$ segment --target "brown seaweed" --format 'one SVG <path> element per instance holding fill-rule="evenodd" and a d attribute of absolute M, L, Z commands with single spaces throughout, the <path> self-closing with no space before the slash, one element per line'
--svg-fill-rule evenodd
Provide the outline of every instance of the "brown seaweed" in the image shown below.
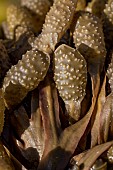
<path fill-rule="evenodd" d="M 105 44 L 104 40 L 104 36 L 102 28 L 102 24 L 98 17 L 97 17 L 92 14 L 88 12 L 81 12 L 78 14 L 79 16 L 76 24 L 75 27 L 74 35 L 73 36 L 75 45 L 80 52 L 86 59 L 88 63 L 88 69 L 90 73 L 94 75 L 96 71 L 102 71 L 105 60 L 106 54 Z M 90 67 L 91 64 L 91 69 Z M 94 65 L 94 70 L 93 68 Z"/>
<path fill-rule="evenodd" d="M 60 40 L 60 39 L 68 28 L 69 28 L 70 25 L 74 14 L 75 12 L 75 8 L 77 1 L 78 0 L 55 0 L 52 7 L 51 7 L 49 12 L 48 12 L 46 16 L 44 25 L 43 26 L 42 31 L 40 35 L 34 42 L 33 48 L 37 48 L 47 53 L 50 53 L 55 50 L 56 43 L 57 44 Z M 62 16 L 61 14 L 62 12 Z"/>
<path fill-rule="evenodd" d="M 97 98 L 98 92 L 99 94 L 100 82 L 100 73 L 102 72 L 105 60 L 106 54 L 105 44 L 104 40 L 104 36 L 102 26 L 102 24 L 98 17 L 88 12 L 80 11 L 82 12 L 78 13 L 78 18 L 75 26 L 75 30 L 73 34 L 74 41 L 75 45 L 80 53 L 84 56 L 87 62 L 88 66 L 88 72 L 90 73 L 92 82 L 92 91 L 93 95 Z"/>
<path fill-rule="evenodd" d="M 107 115 L 105 115 L 105 112 L 103 108 L 105 108 L 106 95 L 105 92 L 106 80 L 106 76 L 105 76 L 102 86 L 97 99 L 96 107 L 94 111 L 96 113 L 94 121 L 92 126 L 91 133 L 91 147 L 93 147 L 97 144 L 99 144 L 103 143 L 102 140 L 103 133 L 106 134 L 106 139 L 104 139 L 105 141 L 103 142 L 107 142 L 108 133 L 106 132 L 108 132 L 107 129 L 108 131 L 107 125 L 107 121 L 105 119 L 103 120 L 104 115 L 107 119 Z M 106 128 L 106 130 L 102 132 L 102 129 L 105 129 L 101 126 L 105 126 Z"/>
<path fill-rule="evenodd" d="M 62 97 L 66 105 L 67 111 L 68 109 L 69 114 L 73 119 L 78 120 L 80 116 L 80 105 L 86 93 L 85 92 L 86 88 L 87 76 L 87 69 L 86 62 L 82 55 L 76 50 L 75 49 L 63 44 L 62 45 L 58 47 L 55 51 L 54 56 L 54 77 L 56 84 L 57 87 L 59 91 L 60 96 Z"/>
<path fill-rule="evenodd" d="M 106 1 L 94 0 L 91 1 L 87 0 L 35 0 L 21 0 L 19 7 L 13 5 L 9 7 L 9 19 L 11 22 L 4 22 L 2 28 L 5 34 L 1 36 L 6 39 L 1 41 L 5 45 L 6 49 L 1 46 L 1 72 L 2 76 L 0 93 L 1 97 L 0 102 L 0 112 L 1 116 L 0 123 L 0 134 L 5 146 L 8 148 L 8 155 L 15 165 L 15 169 L 62 170 L 81 169 L 85 170 L 96 169 L 112 169 L 113 147 L 113 110 L 112 106 L 113 100 L 112 83 L 112 58 L 107 70 L 106 65 L 111 54 L 109 55 L 112 45 L 112 1 L 108 0 L 106 7 L 105 5 Z M 1 156 L 1 161 L 6 168 L 7 164 Z M 12 40 L 7 40 L 10 36 L 10 30 L 12 35 Z M 91 11 L 86 13 L 89 6 Z M 74 160 L 73 168 L 71 160 Z M 104 35 L 105 39 L 106 44 L 104 42 Z M 100 19 L 104 20 L 102 23 Z M 106 71 L 107 73 L 107 80 L 106 77 Z M 103 14 L 102 12 L 105 7 Z M 85 11 L 80 11 L 82 9 Z M 107 49 L 105 49 L 105 44 Z M 1 163 L 0 168 L 2 168 Z M 2 86 L 3 79 L 3 88 Z"/>
<path fill-rule="evenodd" d="M 100 120 L 100 130 L 99 132 L 100 138 L 99 142 L 102 143 L 107 142 L 110 135 L 110 129 L 113 112 L 113 103 L 112 105 L 113 97 L 113 93 L 109 94 L 106 98 L 104 104 L 103 102 L 103 107 L 101 111 Z"/>
<path fill-rule="evenodd" d="M 49 169 L 54 170 L 59 170 L 59 169 L 63 170 L 66 166 L 69 160 L 73 154 L 81 138 L 84 133 L 86 128 L 88 125 L 94 108 L 95 102 L 97 100 L 93 99 L 92 102 L 92 104 L 88 112 L 84 117 L 84 118 L 79 121 L 76 123 L 64 129 L 63 131 L 59 129 L 59 112 L 52 109 L 56 106 L 54 102 L 55 102 L 54 98 L 50 96 L 53 94 L 52 89 L 52 85 L 49 80 L 47 81 L 46 79 L 46 86 L 44 83 L 44 87 L 40 90 L 41 100 L 41 110 L 43 115 L 43 119 L 45 135 L 45 146 L 49 146 L 47 147 L 45 147 L 44 153 L 42 158 L 39 164 L 38 169 L 39 170 L 45 170 Z M 57 117 L 56 118 L 56 119 L 53 118 Z M 81 128 L 78 127 L 82 126 L 81 127 Z"/>
<path fill-rule="evenodd" d="M 50 62 L 49 60 L 49 56 L 40 51 L 35 49 L 36 50 L 32 50 L 28 51 L 23 55 L 22 60 L 19 60 L 17 64 L 17 65 L 12 66 L 10 70 L 8 71 L 6 76 L 4 80 L 3 87 L 4 96 L 5 102 L 7 107 L 10 107 L 16 104 L 20 103 L 21 100 L 25 97 L 28 92 L 32 90 L 38 86 L 39 82 L 43 80 L 48 70 Z"/>
<path fill-rule="evenodd" d="M 87 151 L 79 155 L 74 157 L 75 162 L 76 160 L 77 165 L 82 166 L 80 167 L 84 169 L 85 170 L 89 170 L 92 166 L 94 162 L 95 164 L 95 162 L 100 155 L 104 152 L 110 148 L 113 143 L 113 141 L 111 141 L 100 145 L 98 145 Z"/>

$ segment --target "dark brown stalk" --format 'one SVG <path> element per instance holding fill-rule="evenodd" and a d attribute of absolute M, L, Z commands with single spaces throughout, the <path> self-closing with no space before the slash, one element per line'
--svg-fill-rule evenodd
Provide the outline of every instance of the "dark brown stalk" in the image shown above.
<path fill-rule="evenodd" d="M 58 142 L 58 137 L 61 131 L 60 125 L 59 114 L 59 109 L 58 98 L 55 86 L 54 85 L 48 78 L 47 76 L 44 82 L 43 81 L 44 85 L 40 90 L 39 95 L 40 105 L 42 118 L 44 130 L 45 136 L 45 146 L 49 146 L 45 148 L 43 156 L 45 156 L 47 153 L 47 151 L 52 149 Z"/>
<path fill-rule="evenodd" d="M 99 138 L 99 133 L 101 118 L 101 114 L 102 108 L 104 104 L 105 100 L 105 90 L 106 80 L 106 76 L 105 76 L 102 87 L 101 88 L 99 95 L 97 100 L 96 105 L 94 112 L 97 114 L 95 115 L 94 113 L 95 116 L 94 123 L 91 130 L 91 147 L 95 146 L 98 142 Z"/>

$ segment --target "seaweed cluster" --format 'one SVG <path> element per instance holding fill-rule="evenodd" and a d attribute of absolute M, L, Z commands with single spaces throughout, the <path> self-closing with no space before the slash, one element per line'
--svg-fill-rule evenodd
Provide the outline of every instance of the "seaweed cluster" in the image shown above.
<path fill-rule="evenodd" d="M 0 170 L 16 169 L 21 170 L 27 169 L 32 170 L 102 170 L 113 169 L 113 48 L 112 44 L 113 40 L 113 0 L 93 0 L 91 1 L 85 0 L 20 0 L 20 5 L 10 5 L 7 10 L 7 19 L 1 24 L 0 41 L 0 137 Z"/>

